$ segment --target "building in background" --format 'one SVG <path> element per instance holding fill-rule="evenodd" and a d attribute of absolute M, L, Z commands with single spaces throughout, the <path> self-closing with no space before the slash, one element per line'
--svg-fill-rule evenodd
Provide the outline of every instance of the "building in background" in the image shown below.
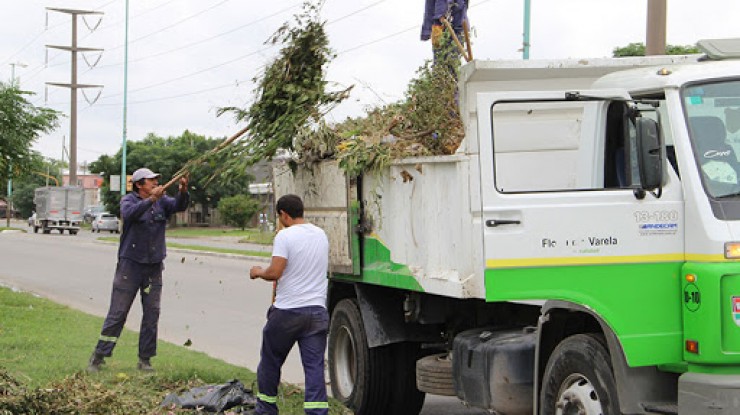
<path fill-rule="evenodd" d="M 84 172 L 80 173 L 78 171 L 77 178 L 77 183 L 73 185 L 82 187 L 84 190 L 85 198 L 85 202 L 84 204 L 85 208 L 93 206 L 99 206 L 101 203 L 101 187 L 103 183 L 103 176 L 96 174 L 89 174 Z M 63 172 L 62 181 L 62 185 L 66 186 L 70 185 L 69 180 L 69 172 Z"/>

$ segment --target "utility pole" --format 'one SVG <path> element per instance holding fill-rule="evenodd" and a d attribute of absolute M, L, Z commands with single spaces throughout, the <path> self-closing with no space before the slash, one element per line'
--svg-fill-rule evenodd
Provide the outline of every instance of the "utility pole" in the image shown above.
<path fill-rule="evenodd" d="M 70 127 L 70 151 L 69 158 L 70 162 L 69 171 L 70 175 L 69 180 L 69 185 L 73 186 L 77 186 L 77 90 L 81 88 L 102 88 L 102 85 L 86 85 L 77 83 L 77 52 L 100 52 L 104 49 L 79 47 L 77 45 L 77 19 L 78 15 L 99 15 L 103 12 L 80 10 L 55 8 L 47 7 L 48 10 L 72 15 L 72 41 L 71 46 L 59 46 L 47 45 L 47 48 L 52 48 L 70 51 L 72 55 L 71 64 L 71 83 L 67 84 L 61 83 L 47 83 L 48 85 L 69 88 L 71 92 Z"/>
<path fill-rule="evenodd" d="M 666 40 L 667 0 L 648 0 L 647 11 L 646 49 L 646 55 L 662 55 L 666 54 Z"/>
<path fill-rule="evenodd" d="M 20 86 L 20 81 L 16 78 L 15 73 L 16 66 L 23 68 L 26 68 L 28 65 L 24 63 L 20 62 L 16 62 L 8 64 L 11 66 L 11 80 L 10 82 L 11 86 Z"/>

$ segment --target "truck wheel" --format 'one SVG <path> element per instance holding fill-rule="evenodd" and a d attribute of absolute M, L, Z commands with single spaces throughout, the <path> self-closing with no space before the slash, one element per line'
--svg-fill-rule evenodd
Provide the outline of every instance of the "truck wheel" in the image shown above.
<path fill-rule="evenodd" d="M 51 233 L 51 229 L 45 228 L 41 231 L 45 234 L 49 234 Z"/>
<path fill-rule="evenodd" d="M 70 235 L 75 235 L 79 232 L 76 230 L 69 230 Z"/>
<path fill-rule="evenodd" d="M 542 390 L 540 394 L 540 415 L 566 414 L 575 413 L 585 415 L 619 415 L 618 397 L 609 353 L 604 345 L 602 336 L 591 334 L 578 334 L 565 339 L 556 347 L 548 361 L 543 377 Z"/>
<path fill-rule="evenodd" d="M 456 393 L 453 380 L 452 362 L 447 353 L 443 353 L 427 356 L 417 361 L 416 366 L 416 373 L 417 387 L 424 392 L 436 395 L 449 396 L 456 396 Z"/>
<path fill-rule="evenodd" d="M 420 413 L 423 406 L 426 394 L 417 388 L 416 367 L 417 361 L 422 355 L 420 344 L 415 342 L 403 342 L 390 345 L 390 351 L 392 358 L 392 370 L 394 371 L 389 379 L 392 383 L 391 387 L 389 407 L 386 413 L 390 415 L 416 415 Z"/>
<path fill-rule="evenodd" d="M 38 233 L 39 227 L 37 226 L 35 226 L 33 227 L 34 233 Z"/>
<path fill-rule="evenodd" d="M 328 340 L 328 358 L 332 395 L 353 411 L 357 415 L 375 415 L 388 413 L 391 382 L 387 376 L 392 371 L 389 348 L 385 346 L 369 349 L 361 314 L 357 302 L 352 299 L 346 299 L 339 302 L 333 311 Z"/>

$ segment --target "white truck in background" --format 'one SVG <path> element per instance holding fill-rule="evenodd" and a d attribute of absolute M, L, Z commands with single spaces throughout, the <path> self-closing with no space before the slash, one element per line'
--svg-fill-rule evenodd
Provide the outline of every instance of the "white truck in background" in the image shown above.
<path fill-rule="evenodd" d="M 84 189 L 77 186 L 72 186 L 54 187 L 48 186 L 35 189 L 34 197 L 35 211 L 35 217 L 32 226 L 36 234 L 40 228 L 44 234 L 48 234 L 53 230 L 58 230 L 61 234 L 66 230 L 72 235 L 76 235 L 80 229 L 81 224 L 83 220 L 84 194 Z"/>
<path fill-rule="evenodd" d="M 326 230 L 330 240 L 328 371 L 333 395 L 359 415 L 418 415 L 426 393 L 457 396 L 464 404 L 504 415 L 740 414 L 740 163 L 740 39 L 699 42 L 706 55 L 543 61 L 474 61 L 462 67 L 460 75 L 460 108 L 466 135 L 455 155 L 395 159 L 382 175 L 347 177 L 334 160 L 292 170 L 286 165 L 275 165 L 275 197 L 295 193 L 304 199 L 306 219 Z"/>

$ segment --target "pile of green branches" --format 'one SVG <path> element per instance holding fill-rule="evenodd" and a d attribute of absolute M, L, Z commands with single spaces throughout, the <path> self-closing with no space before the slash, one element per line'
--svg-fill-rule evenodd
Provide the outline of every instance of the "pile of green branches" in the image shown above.
<path fill-rule="evenodd" d="M 370 110 L 365 117 L 347 120 L 336 126 L 337 134 L 341 137 L 346 137 L 337 147 L 335 158 L 339 160 L 340 165 L 348 174 L 356 176 L 363 172 L 379 173 L 394 159 L 401 158 L 453 154 L 459 146 L 464 136 L 457 100 L 457 74 L 459 63 L 457 55 L 451 54 L 434 62 L 427 62 L 417 72 L 417 77 L 411 80 L 403 99 L 399 102 Z"/>
<path fill-rule="evenodd" d="M 324 68 L 335 55 L 329 47 L 328 37 L 324 28 L 325 22 L 320 20 L 319 13 L 322 2 L 314 3 L 305 1 L 302 13 L 296 16 L 294 24 L 284 23 L 266 43 L 273 45 L 282 44 L 279 56 L 268 66 L 262 76 L 254 79 L 258 85 L 255 92 L 258 99 L 247 109 L 232 107 L 221 108 L 217 114 L 232 113 L 237 121 L 247 121 L 248 137 L 239 141 L 230 149 L 231 155 L 227 162 L 228 167 L 240 169 L 259 161 L 272 158 L 279 149 L 294 150 L 294 139 L 300 132 L 320 123 L 324 115 L 349 95 L 351 87 L 334 92 L 327 91 L 327 82 L 324 77 Z"/>
<path fill-rule="evenodd" d="M 403 99 L 398 102 L 371 109 L 363 117 L 351 118 L 332 126 L 323 121 L 297 131 L 293 148 L 295 152 L 294 161 L 299 164 L 309 164 L 325 159 L 337 159 L 341 168 L 350 176 L 358 176 L 363 173 L 380 174 L 394 159 L 401 158 L 452 154 L 458 149 L 464 135 L 457 99 L 457 76 L 459 69 L 459 55 L 454 52 L 439 54 L 435 61 L 428 61 L 418 69 L 416 77 L 410 81 Z"/>
<path fill-rule="evenodd" d="M 279 56 L 268 66 L 261 77 L 255 78 L 257 99 L 247 110 L 234 107 L 221 108 L 218 114 L 231 113 L 239 121 L 247 121 L 247 135 L 216 155 L 221 161 L 215 174 L 227 177 L 261 160 L 270 160 L 281 149 L 286 149 L 292 158 L 292 163 L 307 165 L 325 159 L 337 159 L 341 167 L 351 176 L 358 176 L 364 172 L 379 173 L 395 158 L 451 154 L 456 151 L 464 134 L 457 103 L 457 77 L 461 56 L 451 48 L 436 54 L 434 62 L 427 62 L 417 71 L 417 75 L 409 84 L 403 98 L 398 102 L 371 109 L 362 117 L 348 119 L 341 123 L 330 125 L 324 119 L 325 114 L 348 97 L 352 87 L 336 91 L 328 91 L 324 73 L 325 67 L 335 56 L 330 47 L 323 23 L 318 17 L 323 0 L 315 4 L 307 0 L 302 13 L 296 16 L 294 24 L 286 23 L 269 39 L 268 44 L 282 44 Z M 447 43 L 452 46 L 452 41 L 447 37 Z"/>
<path fill-rule="evenodd" d="M 52 384 L 48 388 L 28 389 L 0 368 L 0 415 L 41 414 L 143 414 L 166 413 L 159 406 L 164 390 L 173 386 L 158 384 L 153 380 L 144 384 L 129 382 L 124 378 L 112 386 L 99 383 L 81 373 L 77 373 Z"/>

